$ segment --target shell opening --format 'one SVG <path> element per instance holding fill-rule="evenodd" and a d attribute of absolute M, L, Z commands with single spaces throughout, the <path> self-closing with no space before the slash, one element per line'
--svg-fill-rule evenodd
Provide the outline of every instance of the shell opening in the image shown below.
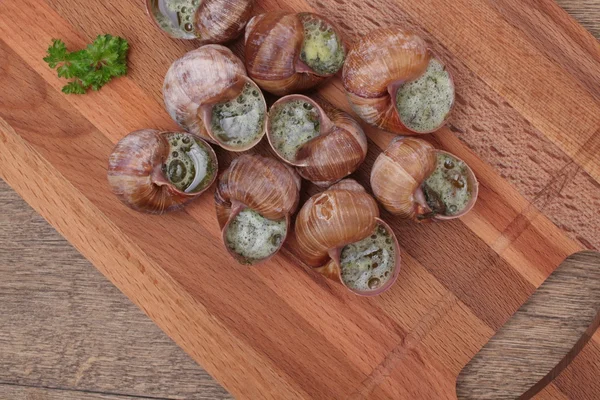
<path fill-rule="evenodd" d="M 394 240 L 388 230 L 381 224 L 377 224 L 375 230 L 367 237 L 357 242 L 347 245 L 342 248 L 340 258 L 341 278 L 344 284 L 353 291 L 366 292 L 377 290 L 386 284 L 394 275 L 396 264 L 396 253 Z"/>
<path fill-rule="evenodd" d="M 329 75 L 334 74 L 342 67 L 345 57 L 345 51 L 342 40 L 330 24 L 325 21 L 317 19 L 313 16 L 307 16 L 302 20 L 304 31 L 304 38 L 300 55 L 300 59 L 312 69 L 316 73 L 322 75 Z"/>
<path fill-rule="evenodd" d="M 214 137 L 222 143 L 231 147 L 243 147 L 249 145 L 257 140 L 263 133 L 264 129 L 266 109 L 262 94 L 259 88 L 249 82 L 244 85 L 240 94 L 236 97 L 230 100 L 214 105 L 212 109 L 211 128 Z"/>
<path fill-rule="evenodd" d="M 246 264 L 251 264 L 265 259 L 271 256 L 277 252 L 281 246 L 287 234 L 287 223 L 286 219 L 278 220 L 271 220 L 264 217 L 259 213 L 249 208 L 245 208 L 235 216 L 226 228 L 225 236 L 226 246 L 234 253 L 238 255 L 244 260 Z"/>
<path fill-rule="evenodd" d="M 278 104 L 270 116 L 270 139 L 273 147 L 281 157 L 287 161 L 292 162 L 296 161 L 296 153 L 305 143 L 320 135 L 320 125 L 319 114 L 316 108 L 311 103 L 301 100 L 295 100 Z"/>
<path fill-rule="evenodd" d="M 171 133 L 166 136 L 168 143 L 169 153 L 162 167 L 163 172 L 171 184 L 173 184 L 177 189 L 186 193 L 190 193 L 199 191 L 205 188 L 212 180 L 215 173 L 215 169 L 209 151 L 204 143 L 196 141 L 193 136 L 185 133 Z"/>
<path fill-rule="evenodd" d="M 431 132 L 443 125 L 451 109 L 454 102 L 454 86 L 450 75 L 443 65 L 436 59 L 432 57 L 425 72 L 417 79 L 402 85 L 398 89 L 396 93 L 396 106 L 401 121 L 408 128 L 416 132 Z"/>
<path fill-rule="evenodd" d="M 186 39 L 195 39 L 199 37 L 194 23 L 195 15 L 201 3 L 201 0 L 149 0 L 149 8 L 150 14 L 161 28 L 172 36 L 177 38 Z"/>
<path fill-rule="evenodd" d="M 436 167 L 432 174 L 424 180 L 421 186 L 427 203 L 431 209 L 433 214 L 439 214 L 449 216 L 456 215 L 465 209 L 469 203 L 472 197 L 472 188 L 469 179 L 469 168 L 465 162 L 446 153 L 437 153 Z"/>

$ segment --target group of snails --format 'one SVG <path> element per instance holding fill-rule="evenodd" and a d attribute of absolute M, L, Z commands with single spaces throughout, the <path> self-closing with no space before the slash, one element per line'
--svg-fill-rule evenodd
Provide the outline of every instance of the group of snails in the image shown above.
<path fill-rule="evenodd" d="M 279 251 L 288 236 L 296 256 L 305 264 L 339 282 L 356 294 L 370 296 L 383 292 L 393 284 L 400 270 L 400 249 L 393 231 L 380 217 L 376 200 L 356 181 L 345 178 L 359 167 L 367 155 L 367 139 L 358 121 L 325 102 L 294 93 L 310 89 L 342 70 L 342 83 L 353 110 L 363 121 L 382 129 L 401 134 L 378 157 L 371 172 L 371 185 L 375 198 L 392 214 L 410 220 L 445 220 L 460 217 L 471 209 L 477 197 L 478 183 L 471 169 L 460 159 L 412 136 L 438 130 L 445 122 L 454 102 L 454 85 L 449 73 L 421 38 L 400 28 L 379 29 L 366 34 L 348 50 L 339 31 L 331 21 L 314 13 L 269 12 L 250 18 L 253 0 L 148 0 L 148 13 L 160 27 L 174 37 L 198 39 L 202 45 L 174 62 L 166 74 L 163 87 L 165 108 L 184 131 L 171 133 L 148 129 L 131 132 L 118 143 L 109 158 L 108 179 L 112 190 L 124 204 L 138 211 L 159 214 L 178 209 L 208 189 L 218 176 L 217 157 L 208 142 L 233 152 L 249 151 L 265 134 L 276 158 L 245 154 L 235 159 L 219 177 L 214 196 L 217 216 L 226 250 L 241 264 L 255 264 L 266 260 Z M 298 208 L 301 177 L 327 189 L 311 197 L 299 210 L 292 229 L 292 217 Z M 221 44 L 237 37 L 245 27 L 245 63 Z M 262 90 L 282 97 L 268 108 Z M 220 12 L 224 18 L 213 17 Z"/>

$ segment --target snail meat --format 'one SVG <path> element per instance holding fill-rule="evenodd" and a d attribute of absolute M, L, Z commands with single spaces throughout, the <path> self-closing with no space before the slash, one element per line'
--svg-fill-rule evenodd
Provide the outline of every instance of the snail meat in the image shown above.
<path fill-rule="evenodd" d="M 314 87 L 336 73 L 342 68 L 346 54 L 346 48 L 339 31 L 332 22 L 322 16 L 306 12 L 295 14 L 280 12 L 270 12 L 253 17 L 246 27 L 246 42 L 245 57 L 248 74 L 262 89 L 277 95 L 284 95 Z"/>
<path fill-rule="evenodd" d="M 298 214 L 295 227 L 296 243 L 296 253 L 301 260 L 325 276 L 341 283 L 353 293 L 368 296 L 377 295 L 390 288 L 397 278 L 400 267 L 400 249 L 396 238 L 392 230 L 379 216 L 379 211 L 375 200 L 353 179 L 344 179 L 323 192 L 312 196 L 304 205 Z"/>
<path fill-rule="evenodd" d="M 270 138 L 275 149 L 286 161 L 294 161 L 299 148 L 312 139 L 319 136 L 320 126 L 319 115 L 317 111 L 311 103 L 300 100 L 296 100 L 285 103 L 278 107 L 272 109 L 273 117 L 270 116 L 271 121 L 270 130 Z"/>
<path fill-rule="evenodd" d="M 383 225 L 378 224 L 372 234 L 360 241 L 346 245 L 342 248 L 340 258 L 341 278 L 343 283 L 352 290 L 364 292 L 377 289 L 386 284 L 392 276 L 396 263 L 396 252 L 391 234 Z"/>
<path fill-rule="evenodd" d="M 263 132 L 265 109 L 263 103 L 263 99 L 259 89 L 247 82 L 238 96 L 225 102 L 214 105 L 212 112 L 211 124 L 213 135 L 217 137 L 221 142 L 228 146 L 239 146 L 243 147 L 247 146 L 253 142 L 257 136 Z"/>
<path fill-rule="evenodd" d="M 398 88 L 396 96 L 396 105 L 400 119 L 407 128 L 415 132 L 429 132 L 434 131 L 443 125 L 452 107 L 454 100 L 454 88 L 450 75 L 443 65 L 437 59 L 432 58 L 424 74 L 417 79 L 402 85 Z"/>
<path fill-rule="evenodd" d="M 146 0 L 148 14 L 159 27 L 173 38 L 182 39 L 197 39 L 202 44 L 227 42 L 239 36 L 250 18 L 254 0 Z"/>
<path fill-rule="evenodd" d="M 454 104 L 455 93 L 454 84 L 450 74 L 441 61 L 432 54 L 424 40 L 413 33 L 397 27 L 373 30 L 357 42 L 348 53 L 343 71 L 342 80 L 348 98 L 354 110 L 363 120 L 372 125 L 392 132 L 413 135 L 433 132 L 445 124 Z"/>
<path fill-rule="evenodd" d="M 136 210 L 151 213 L 161 213 L 177 209 L 207 189 L 216 178 L 217 160 L 212 148 L 200 138 L 188 133 L 174 132 L 161 132 L 156 130 L 146 129 L 130 133 L 118 142 L 109 159 L 108 180 L 112 190 L 123 203 Z"/>
<path fill-rule="evenodd" d="M 276 253 L 282 246 L 287 236 L 291 213 L 295 211 L 299 200 L 300 178 L 291 168 L 273 159 L 256 155 L 243 155 L 232 162 L 230 166 L 220 177 L 215 195 L 217 218 L 222 231 L 224 244 L 228 251 L 239 263 L 249 265 L 265 261 Z"/>
<path fill-rule="evenodd" d="M 433 213 L 450 216 L 455 215 L 463 211 L 469 203 L 472 197 L 469 179 L 469 170 L 466 164 L 462 161 L 447 153 L 437 153 L 437 165 L 431 174 L 422 184 L 423 191 L 427 202 Z"/>
<path fill-rule="evenodd" d="M 248 150 L 259 142 L 265 133 L 266 104 L 262 93 L 256 84 L 247 77 L 243 63 L 228 48 L 218 45 L 206 45 L 188 53 L 173 63 L 167 72 L 163 87 L 163 95 L 166 108 L 170 115 L 183 129 L 217 144 L 227 150 L 236 152 Z"/>
<path fill-rule="evenodd" d="M 281 246 L 283 238 L 287 236 L 287 225 L 285 219 L 277 220 L 271 220 L 264 217 L 257 212 L 249 208 L 244 208 L 238 215 L 233 218 L 225 231 L 226 245 L 230 250 L 239 255 L 249 263 L 253 263 L 257 260 L 265 259 L 276 252 Z"/>
<path fill-rule="evenodd" d="M 367 142 L 365 134 L 359 124 L 347 114 L 334 108 L 325 102 L 318 103 L 308 97 L 301 95 L 289 95 L 280 99 L 272 106 L 267 119 L 267 136 L 273 150 L 286 163 L 296 167 L 297 172 L 304 178 L 311 181 L 320 186 L 329 186 L 355 171 L 365 158 L 367 150 Z"/>
<path fill-rule="evenodd" d="M 478 182 L 473 172 L 465 162 L 450 153 L 436 149 L 429 143 L 420 139 L 405 137 L 400 137 L 393 140 L 387 148 L 376 159 L 371 174 L 371 185 L 375 196 L 388 211 L 403 218 L 419 220 L 447 220 L 459 217 L 467 213 L 476 203 L 478 192 Z"/>

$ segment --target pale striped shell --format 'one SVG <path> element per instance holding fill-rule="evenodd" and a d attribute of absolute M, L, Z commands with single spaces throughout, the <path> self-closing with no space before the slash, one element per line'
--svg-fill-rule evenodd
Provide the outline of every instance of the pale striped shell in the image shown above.
<path fill-rule="evenodd" d="M 415 34 L 397 27 L 373 30 L 364 36 L 350 49 L 344 65 L 342 80 L 348 98 L 354 111 L 366 122 L 377 127 L 396 133 L 413 133 L 401 121 L 395 106 L 395 95 L 398 87 L 405 82 L 416 79 L 425 72 L 431 56 L 425 41 Z"/>
<path fill-rule="evenodd" d="M 173 63 L 166 74 L 163 86 L 163 97 L 166 108 L 171 117 L 184 129 L 209 141 L 217 144 L 229 151 L 245 151 L 257 144 L 264 134 L 264 130 L 252 142 L 242 146 L 232 146 L 225 143 L 213 134 L 210 121 L 212 108 L 216 103 L 234 98 L 240 93 L 245 84 L 249 84 L 255 87 L 261 98 L 264 110 L 266 110 L 266 104 L 258 86 L 247 75 L 243 62 L 226 47 L 219 45 L 206 45 L 189 52 Z"/>
<path fill-rule="evenodd" d="M 306 96 L 300 95 L 289 95 L 278 100 L 271 108 L 267 122 L 267 137 L 273 150 L 283 162 L 296 167 L 297 172 L 304 178 L 319 186 L 326 187 L 342 179 L 355 171 L 365 159 L 367 152 L 367 139 L 361 126 L 348 114 L 333 107 L 328 103 L 322 101 L 318 102 Z M 270 128 L 272 115 L 279 105 L 295 100 L 299 100 L 312 104 L 319 116 L 320 126 L 319 136 L 311 140 L 298 149 L 295 160 L 286 160 L 273 145 Z"/>
<path fill-rule="evenodd" d="M 162 170 L 163 163 L 167 157 L 168 145 L 164 135 L 171 133 L 150 129 L 144 129 L 130 133 L 118 142 L 109 158 L 108 173 L 108 181 L 112 191 L 124 204 L 137 211 L 155 214 L 160 214 L 178 209 L 205 191 L 214 181 L 216 177 L 217 165 L 217 158 L 212 148 L 199 137 L 195 137 L 196 141 L 204 144 L 204 149 L 210 158 L 211 166 L 214 172 L 212 179 L 206 182 L 200 190 L 190 193 L 186 193 L 179 190 L 166 178 Z"/>

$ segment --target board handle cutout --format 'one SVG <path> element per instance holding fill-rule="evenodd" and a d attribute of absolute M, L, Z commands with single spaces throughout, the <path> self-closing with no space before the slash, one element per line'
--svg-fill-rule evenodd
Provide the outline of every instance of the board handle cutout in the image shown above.
<path fill-rule="evenodd" d="M 600 253 L 591 251 L 581 251 L 566 258 L 538 289 L 500 329 L 463 369 L 457 378 L 456 393 L 459 400 L 475 399 L 480 400 L 519 399 L 529 399 L 538 393 L 563 371 L 588 342 L 600 324 Z"/>

